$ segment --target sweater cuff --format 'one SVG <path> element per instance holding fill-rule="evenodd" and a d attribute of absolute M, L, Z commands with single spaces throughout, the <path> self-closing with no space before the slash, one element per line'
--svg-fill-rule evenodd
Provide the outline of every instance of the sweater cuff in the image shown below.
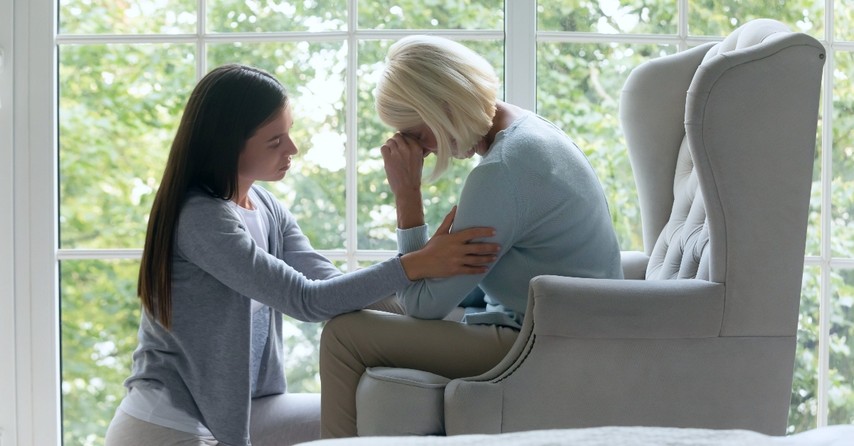
<path fill-rule="evenodd" d="M 395 279 L 394 283 L 398 284 L 401 288 L 406 287 L 410 285 L 414 282 L 407 277 L 405 269 L 404 270 L 400 257 L 401 259 L 402 254 L 397 254 L 399 255 L 390 259 L 397 266 L 395 267 L 397 276 Z M 394 293 L 399 295 L 400 289 Z"/>
<path fill-rule="evenodd" d="M 397 228 L 397 233 L 398 251 L 403 254 L 416 251 L 424 247 L 429 239 L 427 229 L 427 225 L 422 225 L 406 229 Z"/>

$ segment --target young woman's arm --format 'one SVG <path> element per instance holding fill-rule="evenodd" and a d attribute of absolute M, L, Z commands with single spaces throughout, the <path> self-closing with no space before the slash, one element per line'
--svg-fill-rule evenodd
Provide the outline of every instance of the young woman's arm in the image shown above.
<path fill-rule="evenodd" d="M 235 293 L 264 303 L 286 314 L 302 320 L 321 321 L 342 313 L 360 309 L 389 295 L 411 283 L 400 258 L 396 257 L 364 269 L 324 280 L 312 280 L 284 261 L 258 248 L 246 232 L 236 214 L 221 200 L 197 195 L 188 199 L 182 210 L 176 234 L 176 255 L 217 280 Z M 443 263 L 434 261 L 429 251 L 414 253 L 418 274 L 438 276 L 460 273 L 460 266 L 451 261 Z M 469 252 L 482 255 L 486 245 L 466 245 L 464 237 L 454 235 L 438 239 L 433 244 L 434 249 L 446 252 Z M 473 230 L 470 235 L 477 237 L 490 232 L 485 230 Z M 416 280 L 424 276 L 411 277 Z"/>
<path fill-rule="evenodd" d="M 256 185 L 251 189 L 261 202 L 266 211 L 270 214 L 267 220 L 271 227 L 270 231 L 272 240 L 270 253 L 284 261 L 309 279 L 327 279 L 343 274 L 332 262 L 313 248 L 309 240 L 303 233 L 293 214 L 267 190 Z"/>

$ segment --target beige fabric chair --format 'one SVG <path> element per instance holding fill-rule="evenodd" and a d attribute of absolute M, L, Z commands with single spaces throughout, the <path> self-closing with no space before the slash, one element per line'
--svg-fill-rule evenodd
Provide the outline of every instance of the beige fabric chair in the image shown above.
<path fill-rule="evenodd" d="M 622 92 L 620 113 L 639 192 L 645 252 L 623 253 L 627 280 L 599 280 L 541 275 L 531 281 L 527 316 L 516 345 L 502 362 L 483 376 L 450 380 L 420 371 L 374 368 L 363 376 L 357 396 L 359 434 L 370 435 L 495 433 L 538 429 L 623 425 L 748 429 L 771 435 L 785 434 L 792 379 L 808 210 L 815 149 L 820 84 L 825 50 L 817 40 L 771 20 L 756 20 L 743 25 L 724 40 L 644 63 L 632 72 Z"/>

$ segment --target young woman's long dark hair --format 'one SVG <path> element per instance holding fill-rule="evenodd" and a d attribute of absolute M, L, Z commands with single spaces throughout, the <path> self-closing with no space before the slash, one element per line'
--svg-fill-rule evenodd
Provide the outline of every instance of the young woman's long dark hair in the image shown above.
<path fill-rule="evenodd" d="M 156 194 L 150 214 L 138 280 L 137 292 L 145 311 L 169 330 L 172 322 L 171 280 L 174 237 L 180 211 L 188 191 L 196 187 L 214 197 L 230 200 L 238 190 L 238 156 L 248 139 L 287 104 L 288 98 L 284 88 L 273 76 L 263 70 L 242 65 L 231 64 L 216 68 L 203 77 L 192 91 L 173 142 L 160 186 Z"/>

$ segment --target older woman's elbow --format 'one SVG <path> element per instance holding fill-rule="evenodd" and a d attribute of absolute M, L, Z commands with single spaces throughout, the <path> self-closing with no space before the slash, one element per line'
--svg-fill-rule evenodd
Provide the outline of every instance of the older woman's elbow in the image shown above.
<path fill-rule="evenodd" d="M 434 320 L 442 319 L 450 313 L 446 308 L 429 305 L 425 305 L 422 303 L 413 303 L 407 302 L 403 305 L 406 315 L 419 319 Z"/>

